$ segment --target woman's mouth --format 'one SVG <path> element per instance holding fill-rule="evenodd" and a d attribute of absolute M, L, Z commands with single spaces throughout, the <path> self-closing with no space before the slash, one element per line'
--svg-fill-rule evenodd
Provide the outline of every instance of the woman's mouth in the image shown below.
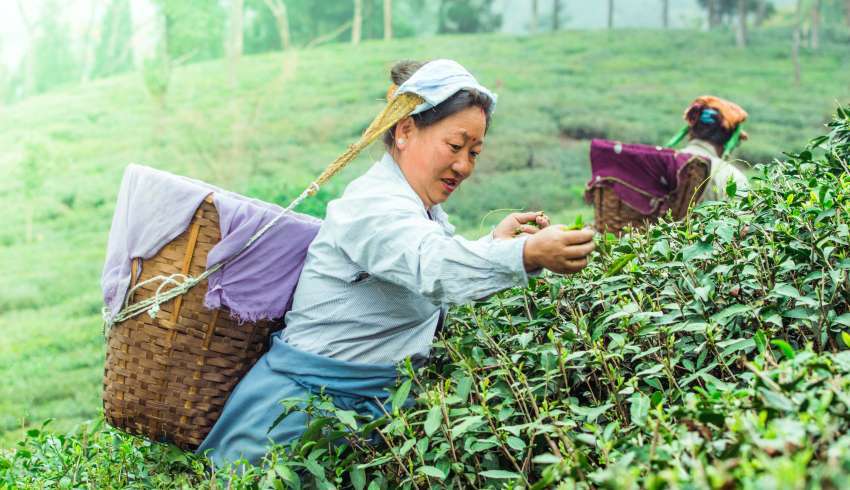
<path fill-rule="evenodd" d="M 449 193 L 453 192 L 458 186 L 460 182 L 455 179 L 441 179 L 441 182 L 445 191 Z"/>

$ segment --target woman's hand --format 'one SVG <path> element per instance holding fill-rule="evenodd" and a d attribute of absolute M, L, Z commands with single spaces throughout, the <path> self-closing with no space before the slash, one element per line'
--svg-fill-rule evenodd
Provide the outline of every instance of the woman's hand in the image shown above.
<path fill-rule="evenodd" d="M 526 241 L 523 252 L 523 258 L 526 271 L 534 271 L 544 267 L 553 272 L 563 274 L 580 272 L 587 264 L 587 256 L 596 248 L 593 239 L 595 232 L 590 229 L 574 230 L 566 231 L 560 226 L 549 226 L 534 234 Z"/>
<path fill-rule="evenodd" d="M 496 239 L 510 239 L 521 233 L 534 234 L 549 226 L 549 218 L 541 211 L 536 212 L 512 213 L 505 218 L 493 229 L 493 237 Z"/>

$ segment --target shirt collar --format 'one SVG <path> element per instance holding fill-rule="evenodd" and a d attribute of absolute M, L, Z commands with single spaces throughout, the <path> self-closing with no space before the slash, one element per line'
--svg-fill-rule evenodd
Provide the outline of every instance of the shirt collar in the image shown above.
<path fill-rule="evenodd" d="M 689 148 L 691 149 L 695 148 L 701 150 L 709 156 L 713 158 L 720 158 L 714 145 L 704 140 L 698 139 L 694 139 L 690 140 L 687 146 L 683 151 L 683 152 L 687 153 Z"/>
<path fill-rule="evenodd" d="M 385 152 L 383 156 L 376 166 L 380 173 L 381 178 L 386 177 L 396 183 L 408 194 L 422 204 L 422 210 L 423 216 L 428 217 L 428 211 L 420 197 L 410 185 L 399 166 L 389 152 Z M 453 232 L 454 228 L 448 221 L 448 216 L 439 204 L 436 204 L 430 208 L 430 213 L 434 220 L 446 228 Z"/>

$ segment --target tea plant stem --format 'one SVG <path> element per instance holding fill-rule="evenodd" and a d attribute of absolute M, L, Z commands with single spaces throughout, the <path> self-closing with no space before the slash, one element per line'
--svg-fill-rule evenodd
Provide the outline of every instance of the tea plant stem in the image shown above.
<path fill-rule="evenodd" d="M 489 425 L 499 444 L 500 449 L 520 476 L 523 482 L 528 486 L 528 481 L 525 476 L 525 472 L 523 470 L 518 464 L 516 460 L 505 445 L 499 432 L 490 415 L 485 413 Z"/>
<path fill-rule="evenodd" d="M 395 447 L 390 441 L 383 433 L 383 432 L 380 428 L 376 428 L 376 430 L 385 443 L 390 448 L 390 452 L 397 463 L 407 476 L 415 488 L 419 488 L 409 470 L 402 460 L 400 458 L 395 450 Z M 384 413 L 389 417 L 390 415 L 383 409 Z"/>
<path fill-rule="evenodd" d="M 450 427 L 451 427 L 447 409 L 444 402 L 445 396 L 442 386 L 438 385 L 438 389 L 440 394 L 440 406 L 443 419 L 443 429 L 450 447 L 451 454 L 454 462 L 458 463 L 460 462 L 454 444 Z"/>
<path fill-rule="evenodd" d="M 534 316 L 532 314 L 531 309 L 529 306 L 529 300 L 528 295 L 526 290 L 523 290 L 523 296 L 525 308 L 525 312 L 526 312 L 529 323 L 530 322 L 534 320 Z"/>
<path fill-rule="evenodd" d="M 565 359 L 563 347 L 559 341 L 555 341 L 555 345 L 558 356 L 558 362 L 559 368 L 564 384 L 565 395 L 569 397 L 571 393 L 569 382 L 565 367 Z"/>

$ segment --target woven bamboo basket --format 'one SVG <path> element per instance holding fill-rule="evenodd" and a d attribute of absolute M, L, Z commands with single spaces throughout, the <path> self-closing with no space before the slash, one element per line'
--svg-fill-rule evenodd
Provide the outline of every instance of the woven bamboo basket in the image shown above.
<path fill-rule="evenodd" d="M 155 320 L 144 314 L 111 326 L 107 334 L 107 351 L 104 376 L 103 402 L 106 421 L 116 428 L 160 442 L 170 442 L 185 450 L 193 450 L 201 443 L 218 418 L 229 394 L 241 378 L 267 349 L 269 334 L 283 327 L 281 321 L 265 321 L 239 324 L 231 318 L 227 309 L 208 310 L 203 305 L 208 283 L 204 281 L 184 295 L 163 304 Z M 158 254 L 149 260 L 133 262 L 133 279 L 141 265 L 140 282 L 155 276 L 179 273 L 198 276 L 205 270 L 208 251 L 220 240 L 218 215 L 210 196 L 197 209 L 187 230 L 160 250 Z M 139 287 L 131 301 L 143 300 L 155 294 L 156 285 Z"/>
<path fill-rule="evenodd" d="M 698 157 L 694 157 L 685 164 L 679 171 L 677 187 L 668 197 L 665 203 L 659 206 L 656 211 L 648 215 L 641 213 L 622 201 L 612 188 L 603 184 L 595 186 L 590 190 L 591 200 L 594 205 L 595 223 L 596 229 L 601 232 L 608 232 L 620 235 L 626 227 L 641 229 L 656 221 L 669 210 L 675 220 L 685 219 L 691 205 L 698 201 L 703 192 L 710 173 L 710 162 Z"/>

